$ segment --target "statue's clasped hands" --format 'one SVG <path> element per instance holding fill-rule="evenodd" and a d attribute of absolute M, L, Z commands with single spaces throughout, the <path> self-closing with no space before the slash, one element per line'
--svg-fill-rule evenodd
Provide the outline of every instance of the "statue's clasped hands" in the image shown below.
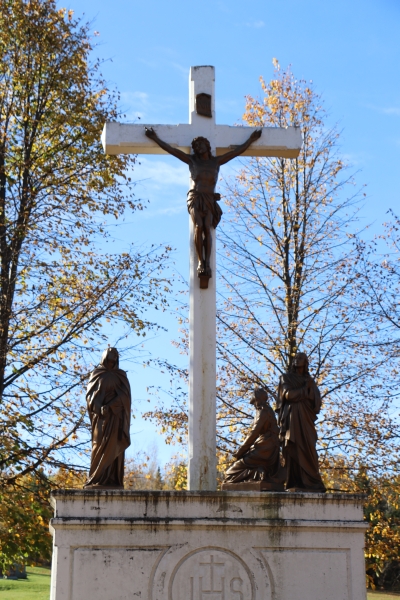
<path fill-rule="evenodd" d="M 241 446 L 234 454 L 233 452 L 233 457 L 237 460 L 238 460 L 246 453 L 247 449 L 245 449 L 242 447 Z"/>

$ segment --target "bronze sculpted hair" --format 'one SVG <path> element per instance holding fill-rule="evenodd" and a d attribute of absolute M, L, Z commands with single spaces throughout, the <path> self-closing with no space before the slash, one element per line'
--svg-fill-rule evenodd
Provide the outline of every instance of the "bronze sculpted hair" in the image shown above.
<path fill-rule="evenodd" d="M 261 387 L 258 387 L 254 389 L 254 394 L 257 398 L 263 402 L 268 402 L 268 393 L 266 389 Z"/>
<path fill-rule="evenodd" d="M 301 358 L 305 360 L 306 370 L 306 374 L 309 375 L 309 362 L 307 354 L 303 352 L 299 352 L 295 354 L 295 359 L 297 358 Z M 294 366 L 292 366 L 292 371 L 294 371 Z"/>
<path fill-rule="evenodd" d="M 198 142 L 203 141 L 206 143 L 208 152 L 210 157 L 212 157 L 211 147 L 210 143 L 208 139 L 202 136 L 195 137 L 192 141 L 191 145 L 194 152 L 196 155 L 196 147 Z"/>

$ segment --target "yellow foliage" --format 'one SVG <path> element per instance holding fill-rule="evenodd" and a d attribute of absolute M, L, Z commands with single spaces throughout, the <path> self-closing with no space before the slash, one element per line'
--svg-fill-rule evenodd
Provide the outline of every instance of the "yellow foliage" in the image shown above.
<path fill-rule="evenodd" d="M 254 412 L 248 403 L 253 386 L 261 385 L 267 389 L 273 405 L 280 374 L 290 368 L 296 352 L 300 350 L 309 354 L 311 371 L 322 392 L 324 406 L 317 422 L 319 455 L 327 487 L 338 492 L 360 490 L 363 473 L 369 482 L 366 516 L 372 524 L 367 537 L 368 573 L 375 582 L 388 567 L 392 568 L 398 552 L 398 519 L 391 516 L 398 502 L 398 470 L 400 429 L 396 401 L 398 393 L 398 319 L 400 224 L 396 221 L 385 238 L 395 240 L 396 260 L 386 258 L 387 266 L 378 265 L 377 259 L 369 259 L 357 232 L 358 193 L 354 191 L 354 182 L 340 153 L 338 131 L 328 124 L 322 101 L 309 82 L 297 80 L 289 69 L 283 70 L 274 58 L 274 75 L 269 83 L 261 77 L 262 99 L 247 97 L 243 121 L 250 126 L 301 127 L 303 145 L 298 159 L 264 158 L 245 159 L 240 174 L 227 183 L 224 195 L 227 208 L 218 231 L 220 252 L 217 337 L 218 366 L 217 381 L 217 442 L 220 479 L 238 445 L 248 433 Z M 158 424 L 168 443 L 185 441 L 187 433 L 187 394 L 188 372 L 167 363 L 172 383 L 170 396 L 175 399 L 172 407 L 161 405 L 145 415 Z M 188 353 L 188 329 L 184 321 L 181 339 L 175 343 L 181 352 Z M 390 509 L 381 510 L 382 497 Z"/>
<path fill-rule="evenodd" d="M 0 248 L 0 407 L 1 483 L 10 484 L 39 467 L 66 464 L 67 449 L 77 448 L 80 453 L 88 450 L 80 445 L 89 438 L 84 403 L 84 388 L 87 375 L 99 357 L 99 348 L 107 343 L 107 335 L 101 331 L 103 323 L 122 321 L 130 335 L 143 336 L 151 326 L 145 315 L 148 304 L 164 309 L 169 285 L 162 275 L 169 249 L 152 248 L 148 252 L 131 250 L 113 255 L 105 245 L 109 237 L 108 223 L 128 211 L 142 210 L 143 205 L 133 197 L 133 184 L 127 172 L 134 167 L 135 158 L 126 154 L 108 158 L 101 148 L 100 137 L 104 122 L 118 118 L 118 93 L 107 88 L 99 72 L 99 61 L 93 60 L 90 27 L 74 17 L 72 11 L 60 10 L 54 0 L 0 0 L 0 228 L 2 232 Z"/>

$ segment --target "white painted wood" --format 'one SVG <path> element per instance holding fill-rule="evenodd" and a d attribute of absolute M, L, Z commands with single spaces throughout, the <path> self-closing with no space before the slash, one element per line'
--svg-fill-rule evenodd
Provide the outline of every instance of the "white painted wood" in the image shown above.
<path fill-rule="evenodd" d="M 189 215 L 190 277 L 189 350 L 190 354 L 189 377 L 189 387 L 188 490 L 211 491 L 216 490 L 216 238 L 215 231 L 212 227 L 212 247 L 210 263 L 213 274 L 209 281 L 207 290 L 200 289 L 197 268 L 198 261 L 194 241 L 194 226 Z M 189 78 L 189 121 L 210 143 L 212 152 L 215 153 L 215 74 L 214 67 L 191 67 Z M 212 118 L 197 115 L 195 111 L 195 99 L 197 94 L 202 92 L 212 95 Z"/>
<path fill-rule="evenodd" d="M 216 490 L 216 275 L 216 235 L 212 229 L 213 240 L 211 258 L 212 276 L 207 290 L 201 290 L 197 273 L 197 257 L 194 244 L 193 224 L 189 216 L 190 276 L 190 326 L 189 409 L 189 451 L 188 484 L 189 490 L 212 491 Z M 197 66 L 190 69 L 189 82 L 189 124 L 169 125 L 155 124 L 146 126 L 154 128 L 160 138 L 171 145 L 189 153 L 193 138 L 201 135 L 208 139 L 213 153 L 220 155 L 245 142 L 254 129 L 249 127 L 234 127 L 216 124 L 215 109 L 215 69 L 211 66 Z M 101 139 L 106 154 L 134 153 L 141 154 L 167 154 L 154 142 L 145 136 L 144 124 L 123 124 L 105 123 Z M 287 128 L 263 128 L 262 136 L 250 146 L 243 156 L 273 156 L 293 159 L 298 156 L 302 142 L 300 129 L 295 127 Z M 198 93 L 210 93 L 212 100 L 212 118 L 197 115 L 195 108 L 195 98 Z"/>
<path fill-rule="evenodd" d="M 197 121 L 191 124 L 168 125 L 154 124 L 133 124 L 105 123 L 101 138 L 105 152 L 110 155 L 125 153 L 142 154 L 168 154 L 155 143 L 144 135 L 144 127 L 153 127 L 161 139 L 187 153 L 191 151 L 191 140 L 198 135 L 209 136 L 203 133 L 205 124 Z M 281 128 L 265 127 L 261 137 L 253 143 L 249 149 L 244 152 L 243 156 L 274 156 L 286 158 L 297 158 L 302 142 L 300 129 L 296 127 Z M 215 139 L 215 151 L 218 156 L 245 142 L 253 129 L 249 127 L 234 127 L 226 125 L 216 125 L 211 119 L 193 114 L 200 119 L 210 121 L 207 130 L 210 136 Z"/>

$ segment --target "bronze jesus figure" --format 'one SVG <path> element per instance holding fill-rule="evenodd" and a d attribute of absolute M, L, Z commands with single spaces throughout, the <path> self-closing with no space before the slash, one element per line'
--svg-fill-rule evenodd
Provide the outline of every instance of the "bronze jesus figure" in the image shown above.
<path fill-rule="evenodd" d="M 145 134 L 163 149 L 189 166 L 191 181 L 191 187 L 188 193 L 187 204 L 195 229 L 194 241 L 198 258 L 198 266 L 197 271 L 199 277 L 208 279 L 211 275 L 210 260 L 212 244 L 211 227 L 216 228 L 222 216 L 222 211 L 217 203 L 221 195 L 214 192 L 217 183 L 220 166 L 240 155 L 255 141 L 260 138 L 263 130 L 255 130 L 250 136 L 247 141 L 234 149 L 218 157 L 212 156 L 210 142 L 205 137 L 196 137 L 192 142 L 193 154 L 188 154 L 173 147 L 159 138 L 153 128 L 145 128 Z"/>

